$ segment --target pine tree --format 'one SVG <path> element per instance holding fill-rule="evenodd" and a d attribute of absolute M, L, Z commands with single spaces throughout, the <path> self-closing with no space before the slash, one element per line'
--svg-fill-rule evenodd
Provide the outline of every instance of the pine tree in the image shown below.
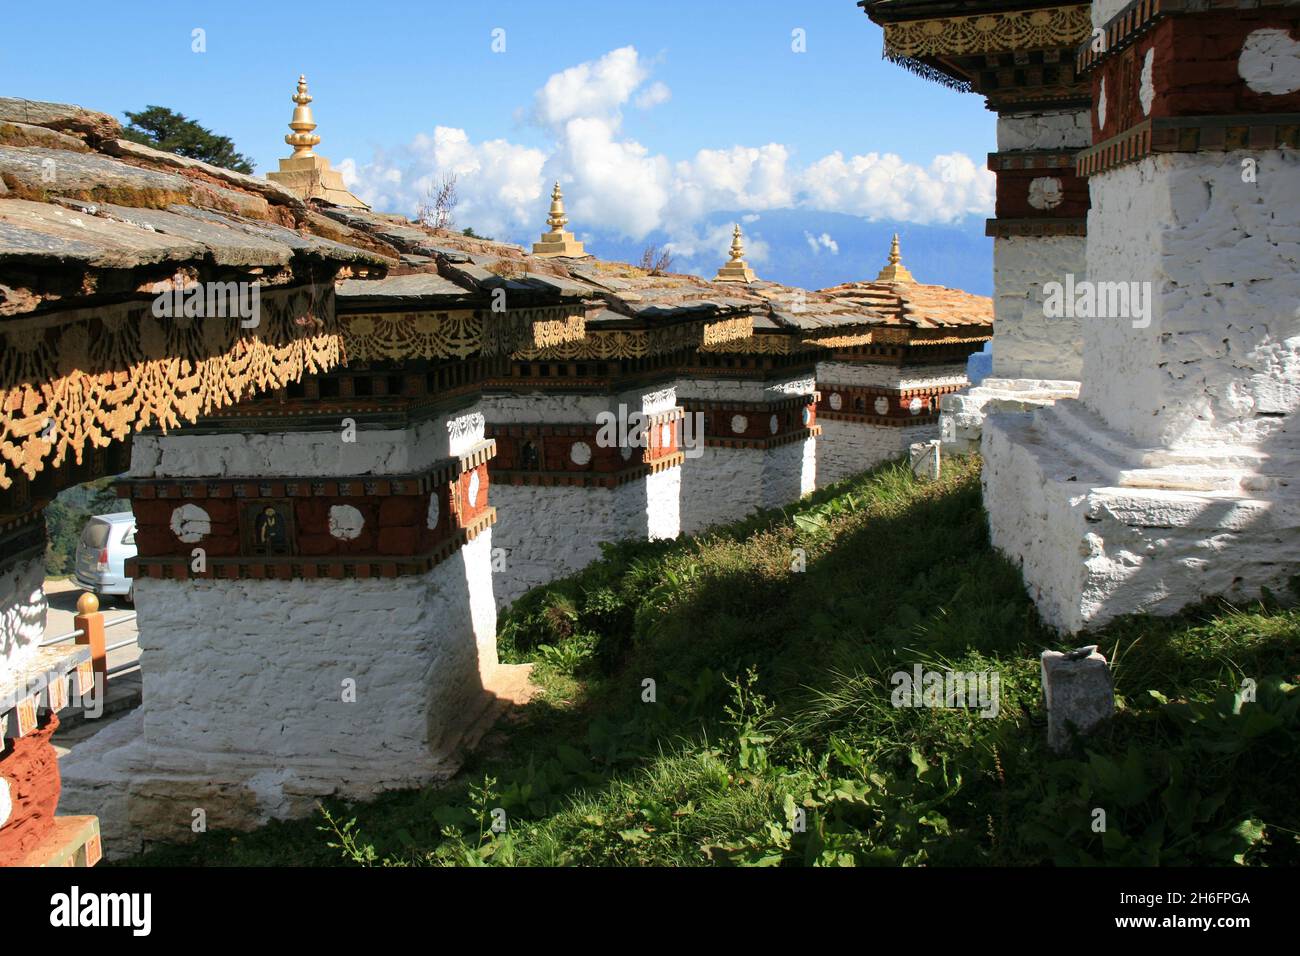
<path fill-rule="evenodd" d="M 129 140 L 237 172 L 252 174 L 253 166 L 249 159 L 236 151 L 232 140 L 228 137 L 220 136 L 181 114 L 160 106 L 150 105 L 140 112 L 124 112 L 129 121 L 123 135 Z"/>

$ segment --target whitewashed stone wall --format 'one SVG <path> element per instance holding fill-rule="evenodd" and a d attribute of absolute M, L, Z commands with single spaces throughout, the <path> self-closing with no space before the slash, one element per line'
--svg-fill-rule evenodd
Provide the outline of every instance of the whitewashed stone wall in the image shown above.
<path fill-rule="evenodd" d="M 886 461 L 896 459 L 906 454 L 910 444 L 939 438 L 939 425 L 929 425 L 914 427 L 887 427 L 823 418 L 818 421 L 824 430 L 820 437 L 819 486 L 825 487 L 866 471 Z"/>
<path fill-rule="evenodd" d="M 1027 589 L 1047 623 L 1069 634 L 1132 613 L 1170 614 L 1214 594 L 1245 602 L 1257 599 L 1263 586 L 1285 598 L 1289 579 L 1300 565 L 1300 507 L 1294 496 L 1235 494 L 1121 486 L 1095 445 L 1061 440 L 1053 414 L 1071 402 L 1030 414 L 993 414 L 986 420 L 983 438 L 985 506 L 989 514 L 992 544 L 1022 567 Z"/>
<path fill-rule="evenodd" d="M 999 117 L 997 125 L 997 145 L 999 151 L 1081 148 L 1091 145 L 1091 131 L 1088 110 L 1074 110 L 1009 114 Z"/>
<path fill-rule="evenodd" d="M 1292 415 L 1300 400 L 1300 159 L 1284 150 L 1160 156 L 1094 177 L 1087 274 L 1093 282 L 1152 280 L 1154 302 L 1149 325 L 1142 329 L 1126 318 L 1091 320 L 1081 399 L 1109 423 L 1142 444 L 1166 447 L 1247 445 L 1290 457 L 1300 453 L 1300 432 L 1294 428 Z M 1242 182 L 1243 163 L 1247 158 L 1257 163 L 1255 184 Z"/>
<path fill-rule="evenodd" d="M 459 733 L 486 707 L 484 685 L 497 665 L 488 530 L 447 561 L 418 578 L 312 581 L 175 582 L 141 578 L 136 587 L 143 678 L 142 728 L 120 721 L 79 745 L 60 762 L 63 784 L 62 812 L 100 814 L 106 845 L 117 855 L 131 852 L 147 839 L 183 841 L 191 829 L 193 808 L 205 809 L 209 827 L 251 825 L 310 812 L 316 799 L 329 793 L 363 799 L 388 789 L 417 786 L 452 775 L 458 764 L 453 750 Z M 347 701 L 348 682 L 354 682 L 355 702 Z"/>
<path fill-rule="evenodd" d="M 0 573 L 0 682 L 9 677 L 33 657 L 44 634 L 48 607 L 44 591 L 44 563 L 39 557 L 18 562 Z"/>
<path fill-rule="evenodd" d="M 704 447 L 700 456 L 688 459 L 683 467 L 681 491 L 681 526 L 684 533 L 695 534 L 713 526 L 739 520 L 761 509 L 784 506 L 815 490 L 817 479 L 817 439 L 808 439 L 768 449 Z M 681 379 L 676 388 L 680 401 L 696 400 L 751 402 L 776 401 L 799 395 L 813 395 L 816 391 L 816 376 L 809 374 L 769 381 L 749 380 Z"/>
<path fill-rule="evenodd" d="M 113 854 L 130 853 L 144 839 L 186 839 L 195 809 L 204 809 L 208 827 L 250 827 L 266 820 L 310 812 L 316 799 L 331 792 L 357 798 L 447 777 L 457 768 L 456 741 L 491 701 L 484 689 L 496 669 L 496 612 L 491 571 L 492 535 L 490 528 L 426 574 L 412 577 L 307 581 L 136 581 L 136 599 L 145 699 L 135 721 L 120 721 L 82 743 L 62 762 L 64 812 L 97 814 Z M 465 410 L 411 430 L 357 432 L 358 442 L 345 444 L 335 432 L 271 434 L 251 438 L 172 435 L 137 444 L 131 473 L 148 476 L 397 474 L 420 469 L 483 440 L 482 416 Z"/>
<path fill-rule="evenodd" d="M 1092 18 L 1094 27 L 1102 27 L 1111 19 L 1122 11 L 1132 0 L 1094 0 L 1092 7 Z"/>
<path fill-rule="evenodd" d="M 495 529 L 498 558 L 495 562 L 494 585 L 497 607 L 506 607 L 528 591 L 581 570 L 601 556 L 600 543 L 627 540 L 653 540 L 677 538 L 681 531 L 680 509 L 682 468 L 671 468 L 616 488 L 515 486 L 501 482 L 493 484 L 491 494 L 500 519 Z"/>
<path fill-rule="evenodd" d="M 811 395 L 817 390 L 814 375 L 804 375 L 798 377 L 773 381 L 704 379 L 682 379 L 675 385 L 679 400 L 684 401 L 690 399 L 716 401 L 760 402 L 778 400 L 798 395 Z"/>
<path fill-rule="evenodd" d="M 600 543 L 624 540 L 652 540 L 676 538 L 680 532 L 681 468 L 672 468 L 611 489 L 596 487 L 549 487 L 493 483 L 491 495 L 498 514 L 495 536 L 497 554 L 495 578 L 496 606 L 506 607 L 529 590 L 576 572 L 600 557 Z M 542 393 L 485 395 L 481 403 L 485 417 L 493 424 L 597 424 L 602 414 L 614 412 L 653 414 L 671 410 L 678 404 L 673 382 L 660 386 L 627 390 L 612 396 Z"/>
<path fill-rule="evenodd" d="M 828 394 L 833 391 L 835 385 L 892 388 L 901 390 L 967 384 L 966 363 L 956 363 L 919 367 L 902 367 L 887 365 L 825 361 L 817 364 L 817 381 L 822 392 Z"/>
<path fill-rule="evenodd" d="M 1047 318 L 1044 310 L 1045 288 L 1050 282 L 1064 283 L 1067 273 L 1081 280 L 1087 273 L 1087 238 L 1062 236 L 1034 238 L 1028 237 L 997 238 L 994 242 L 994 301 L 993 378 L 1009 379 L 1079 380 L 1082 372 L 1083 331 L 1080 320 L 1072 318 Z"/>
<path fill-rule="evenodd" d="M 700 457 L 687 460 L 683 467 L 682 482 L 682 526 L 685 533 L 696 534 L 710 527 L 738 520 L 764 507 L 764 451 L 756 449 L 705 447 Z"/>

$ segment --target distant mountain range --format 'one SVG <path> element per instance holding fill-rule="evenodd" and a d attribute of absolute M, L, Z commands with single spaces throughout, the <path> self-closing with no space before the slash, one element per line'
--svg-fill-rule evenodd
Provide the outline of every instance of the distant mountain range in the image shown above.
<path fill-rule="evenodd" d="M 849 281 L 874 279 L 887 260 L 892 236 L 899 233 L 903 263 L 920 282 L 956 287 L 975 294 L 992 295 L 992 240 L 984 236 L 984 220 L 971 217 L 954 226 L 928 226 L 882 220 L 874 221 L 841 213 L 786 209 L 760 212 L 719 211 L 695 229 L 701 235 L 716 232 L 727 237 L 713 250 L 692 256 L 674 255 L 673 270 L 711 277 L 728 255 L 730 223 L 741 222 L 749 248 L 765 243 L 768 252 L 764 261 L 748 257 L 759 277 L 807 289 L 819 289 Z M 636 242 L 594 232 L 581 232 L 588 251 L 605 259 L 637 263 L 648 244 L 663 247 L 669 237 L 659 232 Z"/>

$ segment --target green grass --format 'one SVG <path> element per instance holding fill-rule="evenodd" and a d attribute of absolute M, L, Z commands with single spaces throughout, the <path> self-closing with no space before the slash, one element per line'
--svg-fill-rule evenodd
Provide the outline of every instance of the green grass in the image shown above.
<path fill-rule="evenodd" d="M 583 573 L 526 595 L 501 621 L 499 643 L 505 661 L 533 661 L 545 694 L 469 761 L 461 775 L 447 787 L 389 794 L 362 806 L 328 803 L 316 819 L 273 824 L 250 834 L 208 833 L 188 846 L 155 848 L 133 862 L 156 865 L 386 864 L 391 865 L 896 865 L 1293 864 L 1300 862 L 1297 749 L 1300 726 L 1300 614 L 1272 601 L 1238 609 L 1215 602 L 1166 619 L 1126 618 L 1088 636 L 1113 661 L 1119 711 L 1105 729 L 1061 756 L 1047 750 L 1038 676 L 1040 650 L 1073 647 L 1042 626 L 1015 567 L 989 548 L 976 460 L 957 460 L 931 485 L 917 484 L 902 464 L 887 465 L 782 511 L 763 514 L 699 540 L 615 546 Z M 930 668 L 998 673 L 999 713 L 891 706 L 889 675 L 919 662 Z M 1257 685 L 1255 702 L 1241 701 L 1246 677 Z M 504 811 L 505 832 L 492 832 L 493 811 Z"/>

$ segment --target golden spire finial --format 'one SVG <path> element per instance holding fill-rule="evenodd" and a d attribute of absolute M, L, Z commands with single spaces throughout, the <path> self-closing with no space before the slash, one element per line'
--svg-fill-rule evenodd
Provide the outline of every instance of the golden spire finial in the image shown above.
<path fill-rule="evenodd" d="M 896 232 L 893 237 L 887 266 L 882 269 L 876 281 L 889 282 L 915 282 L 914 277 L 901 263 L 901 257 L 899 237 Z"/>
<path fill-rule="evenodd" d="M 291 97 L 296 105 L 289 126 L 294 132 L 285 136 L 285 142 L 295 148 L 292 158 L 315 156 L 311 148 L 320 143 L 320 137 L 312 132 L 316 127 L 309 104 L 314 99 L 309 93 L 305 74 L 300 74 L 296 93 Z"/>
<path fill-rule="evenodd" d="M 740 224 L 734 224 L 733 235 L 730 251 L 730 259 L 719 271 L 714 280 L 724 282 L 741 282 L 748 283 L 756 281 L 756 275 L 750 267 L 744 261 L 744 249 Z"/>
<path fill-rule="evenodd" d="M 564 230 L 564 226 L 568 223 L 563 204 L 563 195 L 558 180 L 553 189 L 549 216 L 547 222 L 551 231 L 542 234 L 541 240 L 533 245 L 533 255 L 545 258 L 584 258 L 588 256 L 581 242 L 577 241 L 573 234 Z"/>
<path fill-rule="evenodd" d="M 547 221 L 553 232 L 560 232 L 568 222 L 563 205 L 563 195 L 558 180 L 554 186 L 549 216 Z"/>
<path fill-rule="evenodd" d="M 741 228 L 739 224 L 734 224 L 733 236 L 730 253 L 730 257 L 732 261 L 742 261 L 744 256 L 744 251 Z"/>

